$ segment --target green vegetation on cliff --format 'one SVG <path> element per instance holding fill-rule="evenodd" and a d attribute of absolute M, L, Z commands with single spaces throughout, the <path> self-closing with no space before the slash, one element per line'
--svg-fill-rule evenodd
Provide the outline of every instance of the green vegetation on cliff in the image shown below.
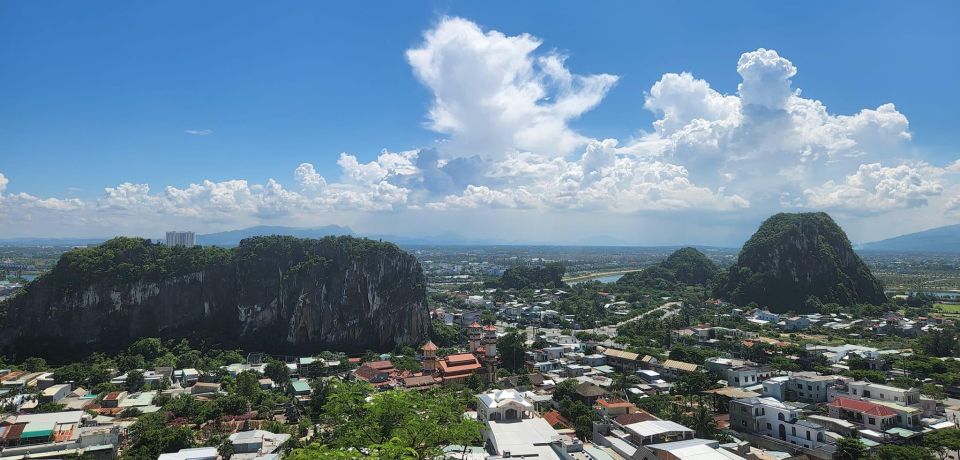
<path fill-rule="evenodd" d="M 717 266 L 701 252 L 691 246 L 674 251 L 668 258 L 656 264 L 641 271 L 627 273 L 616 282 L 624 286 L 631 286 L 646 287 L 652 289 L 668 290 L 683 285 L 696 285 L 705 286 L 710 284 L 718 272 Z"/>
<path fill-rule="evenodd" d="M 808 299 L 815 299 L 824 304 L 833 303 L 847 306 L 862 303 L 880 304 L 886 300 L 882 285 L 875 279 L 867 266 L 853 250 L 845 233 L 826 212 L 793 214 L 781 213 L 768 218 L 742 248 L 737 263 L 730 268 L 725 279 L 719 280 L 717 294 L 737 304 L 744 305 L 752 302 L 779 312 L 791 311 L 800 312 L 810 309 Z"/>
<path fill-rule="evenodd" d="M 508 268 L 502 275 L 500 281 L 500 286 L 506 289 L 547 288 L 559 288 L 564 286 L 562 279 L 565 272 L 565 268 L 563 264 L 558 262 L 553 262 L 540 266 L 519 266 Z"/>
<path fill-rule="evenodd" d="M 143 335 L 190 337 L 237 346 L 249 346 L 262 349 L 299 348 L 322 345 L 338 348 L 359 347 L 377 349 L 418 342 L 429 326 L 426 305 L 426 282 L 417 259 L 390 243 L 345 236 L 306 239 L 287 236 L 264 236 L 245 239 L 235 248 L 205 247 L 171 247 L 139 238 L 118 237 L 95 247 L 74 249 L 63 254 L 53 270 L 25 286 L 19 294 L 0 305 L 0 349 L 36 350 L 38 356 L 58 347 L 98 343 L 106 350 L 118 348 Z"/>

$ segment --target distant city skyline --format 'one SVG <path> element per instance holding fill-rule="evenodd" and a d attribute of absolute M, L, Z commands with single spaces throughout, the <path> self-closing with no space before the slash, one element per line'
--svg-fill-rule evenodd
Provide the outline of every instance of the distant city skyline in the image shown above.
<path fill-rule="evenodd" d="M 155 238 L 174 228 L 206 233 L 263 225 L 302 227 L 341 225 L 363 234 L 442 235 L 541 243 L 739 246 L 773 212 L 827 211 L 856 244 L 960 222 L 960 154 L 955 135 L 960 97 L 953 81 L 960 72 L 960 5 L 949 1 L 912 5 L 890 2 L 815 2 L 799 5 L 749 3 L 737 9 L 718 4 L 652 5 L 621 4 L 600 8 L 570 2 L 478 5 L 456 2 L 410 5 L 293 3 L 269 9 L 252 2 L 138 4 L 105 1 L 82 5 L 9 2 L 0 18 L 0 101 L 0 237 L 107 237 L 120 234 Z"/>

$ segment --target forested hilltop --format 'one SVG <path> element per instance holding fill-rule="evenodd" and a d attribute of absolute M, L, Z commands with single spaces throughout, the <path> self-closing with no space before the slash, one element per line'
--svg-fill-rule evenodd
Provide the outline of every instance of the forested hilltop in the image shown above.
<path fill-rule="evenodd" d="M 768 218 L 744 245 L 736 262 L 718 282 L 717 294 L 737 304 L 746 305 L 752 302 L 775 311 L 813 312 L 817 303 L 832 303 L 849 306 L 861 303 L 880 304 L 886 301 L 883 287 L 853 249 L 845 233 L 827 213 L 781 213 Z"/>
<path fill-rule="evenodd" d="M 1 306 L 0 347 L 7 352 L 30 349 L 32 355 L 63 355 L 64 350 L 95 347 L 105 350 L 121 348 L 141 336 L 191 337 L 224 345 L 276 351 L 291 351 L 321 347 L 346 350 L 383 349 L 419 342 L 429 327 L 424 276 L 416 259 L 393 244 L 345 236 L 309 239 L 281 236 L 245 238 L 237 248 L 201 247 L 171 247 L 136 238 L 115 238 L 98 246 L 65 252 L 52 271 L 27 285 L 24 290 Z"/>
<path fill-rule="evenodd" d="M 663 290 L 674 289 L 684 285 L 709 286 L 719 272 L 718 267 L 713 262 L 697 249 L 690 247 L 685 247 L 674 252 L 664 260 L 652 266 L 640 271 L 627 273 L 616 282 L 622 285 L 645 286 L 650 288 Z"/>

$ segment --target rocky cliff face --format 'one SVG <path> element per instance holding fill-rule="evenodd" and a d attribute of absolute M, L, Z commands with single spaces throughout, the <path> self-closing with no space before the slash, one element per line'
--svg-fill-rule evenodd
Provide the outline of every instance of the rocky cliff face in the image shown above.
<path fill-rule="evenodd" d="M 99 247 L 78 250 L 65 254 L 53 271 L 30 284 L 23 293 L 8 301 L 0 342 L 3 349 L 34 356 L 71 350 L 114 350 L 142 336 L 183 337 L 221 346 L 239 346 L 252 350 L 298 353 L 328 349 L 351 351 L 390 349 L 398 344 L 415 344 L 428 334 L 429 321 L 425 298 L 425 279 L 417 259 L 393 245 L 348 237 L 301 239 L 289 237 L 258 237 L 243 240 L 237 248 L 168 248 L 137 239 L 114 239 Z"/>
<path fill-rule="evenodd" d="M 882 285 L 875 279 L 869 269 L 854 251 L 844 231 L 826 213 L 807 213 L 793 214 L 781 213 L 768 218 L 742 248 L 736 264 L 730 268 L 726 279 L 720 285 L 719 294 L 738 304 L 744 305 L 752 302 L 775 311 L 807 312 L 813 309 L 816 302 L 849 305 L 860 303 L 880 304 L 886 300 Z"/>

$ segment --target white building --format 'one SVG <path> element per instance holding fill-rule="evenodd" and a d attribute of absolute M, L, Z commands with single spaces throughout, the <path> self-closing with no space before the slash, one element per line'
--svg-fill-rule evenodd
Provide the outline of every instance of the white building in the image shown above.
<path fill-rule="evenodd" d="M 750 397 L 752 398 L 735 399 L 730 402 L 730 427 L 738 431 L 763 435 L 779 439 L 802 447 L 814 449 L 825 443 L 825 435 L 826 429 L 822 426 L 807 420 L 800 420 L 801 410 L 790 407 L 775 399 L 767 397 Z"/>
<path fill-rule="evenodd" d="M 492 390 L 477 396 L 479 403 L 477 409 L 477 416 L 479 421 L 484 422 L 491 420 L 495 421 L 500 420 L 505 421 L 527 419 L 533 417 L 534 410 L 534 406 L 531 402 L 527 401 L 521 393 L 512 389 L 505 390 Z"/>
<path fill-rule="evenodd" d="M 191 247 L 196 245 L 196 237 L 195 232 L 189 231 L 168 231 L 166 234 L 166 245 L 171 246 L 184 246 Z"/>

